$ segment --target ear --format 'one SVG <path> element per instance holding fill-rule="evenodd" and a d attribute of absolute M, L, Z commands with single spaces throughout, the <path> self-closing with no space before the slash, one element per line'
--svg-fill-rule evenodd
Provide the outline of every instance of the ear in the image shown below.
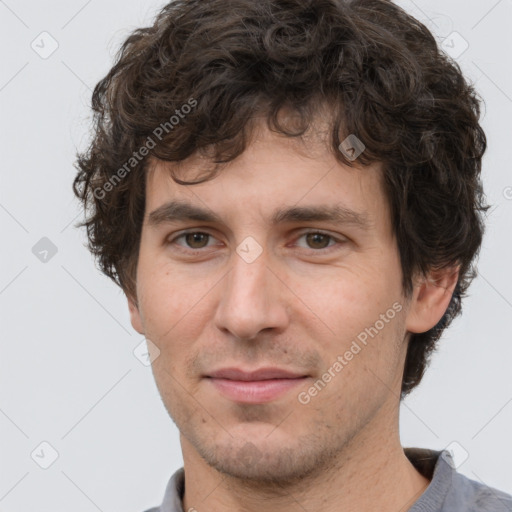
<path fill-rule="evenodd" d="M 130 315 L 131 324 L 134 329 L 140 334 L 145 335 L 141 317 L 138 306 L 134 298 L 127 294 L 127 298 Z"/>
<path fill-rule="evenodd" d="M 406 328 L 409 332 L 416 333 L 422 333 L 427 331 L 434 327 L 441 319 L 445 313 L 452 297 L 459 275 L 459 266 L 451 267 L 445 269 L 432 271 L 425 277 L 423 277 L 415 284 L 409 310 L 406 319 Z"/>

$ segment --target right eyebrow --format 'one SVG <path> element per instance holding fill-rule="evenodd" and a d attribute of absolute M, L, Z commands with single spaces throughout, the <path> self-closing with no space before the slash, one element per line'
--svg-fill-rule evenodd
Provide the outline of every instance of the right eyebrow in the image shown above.
<path fill-rule="evenodd" d="M 215 223 L 213 222 L 221 223 L 222 219 L 217 215 L 211 211 L 198 206 L 193 205 L 183 201 L 175 200 L 164 204 L 150 213 L 148 219 L 148 224 L 155 226 L 168 222 L 174 222 L 186 220 L 189 220 Z"/>

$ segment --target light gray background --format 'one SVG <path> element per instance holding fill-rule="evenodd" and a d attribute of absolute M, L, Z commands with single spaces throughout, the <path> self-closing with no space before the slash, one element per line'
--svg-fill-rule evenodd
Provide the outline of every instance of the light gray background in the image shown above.
<path fill-rule="evenodd" d="M 96 83 L 107 72 L 120 42 L 136 27 L 148 24 L 163 2 L 144 0 L 56 0 L 34 1 L 0 0 L 0 65 L 1 151 L 0 221 L 2 236 L 0 287 L 1 340 L 0 387 L 0 511 L 128 511 L 139 512 L 160 502 L 168 478 L 182 463 L 177 431 L 161 403 L 151 372 L 132 353 L 144 339 L 132 330 L 123 294 L 97 270 L 84 245 L 84 233 L 74 228 L 79 210 L 71 191 L 76 147 L 83 149 L 88 141 L 90 92 Z M 454 454 L 461 473 L 512 494 L 512 428 L 511 329 L 512 277 L 510 266 L 512 203 L 512 176 L 510 170 L 512 95 L 510 49 L 512 45 L 512 0 L 462 0 L 452 1 L 402 0 L 401 5 L 430 26 L 440 40 L 451 36 L 455 52 L 462 51 L 465 39 L 470 46 L 457 60 L 487 102 L 483 123 L 490 143 L 484 162 L 484 185 L 492 207 L 479 265 L 480 273 L 464 306 L 464 313 L 446 333 L 422 384 L 402 406 L 401 431 L 403 445 L 441 449 L 454 442 Z M 58 252 L 42 263 L 31 250 L 43 236 L 51 240 Z M 58 42 L 58 49 L 45 60 L 31 48 L 32 41 L 40 53 L 51 49 L 52 40 L 41 32 L 46 31 Z M 41 442 L 47 441 L 60 455 L 47 470 L 37 465 L 51 462 L 51 450 Z"/>

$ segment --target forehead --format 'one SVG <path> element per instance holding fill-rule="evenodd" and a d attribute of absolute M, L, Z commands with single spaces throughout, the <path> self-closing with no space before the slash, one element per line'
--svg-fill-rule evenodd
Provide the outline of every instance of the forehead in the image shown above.
<path fill-rule="evenodd" d="M 191 204 L 211 211 L 211 220 L 216 222 L 218 216 L 223 214 L 237 217 L 262 216 L 270 223 L 275 224 L 280 215 L 284 220 L 292 218 L 291 207 L 302 208 L 323 206 L 331 212 L 354 212 L 370 224 L 384 216 L 388 212 L 387 203 L 382 184 L 382 166 L 378 163 L 363 167 L 348 167 L 336 159 L 326 142 L 325 132 L 317 131 L 300 140 L 273 133 L 266 129 L 260 129 L 251 139 L 244 152 L 236 159 L 223 165 L 215 177 L 198 185 L 182 185 L 175 182 L 170 175 L 173 171 L 180 180 L 191 181 L 203 176 L 214 167 L 210 159 L 197 154 L 178 164 L 154 160 L 148 168 L 146 192 L 146 220 L 157 209 L 174 200 L 186 205 Z M 296 220 L 300 220 L 300 212 L 295 211 Z M 283 208 L 287 206 L 288 214 Z"/>

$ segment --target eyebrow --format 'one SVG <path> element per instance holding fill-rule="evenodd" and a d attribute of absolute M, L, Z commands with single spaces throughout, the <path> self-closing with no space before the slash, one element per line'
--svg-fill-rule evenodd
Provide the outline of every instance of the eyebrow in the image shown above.
<path fill-rule="evenodd" d="M 332 206 L 321 205 L 319 206 L 294 206 L 275 210 L 271 218 L 271 225 L 296 222 L 311 222 L 326 221 L 346 225 L 351 225 L 366 230 L 371 226 L 367 215 L 338 205 Z M 220 216 L 210 210 L 179 200 L 175 200 L 164 204 L 150 213 L 148 217 L 148 224 L 155 227 L 165 223 L 179 222 L 187 220 L 222 224 L 223 222 Z"/>

